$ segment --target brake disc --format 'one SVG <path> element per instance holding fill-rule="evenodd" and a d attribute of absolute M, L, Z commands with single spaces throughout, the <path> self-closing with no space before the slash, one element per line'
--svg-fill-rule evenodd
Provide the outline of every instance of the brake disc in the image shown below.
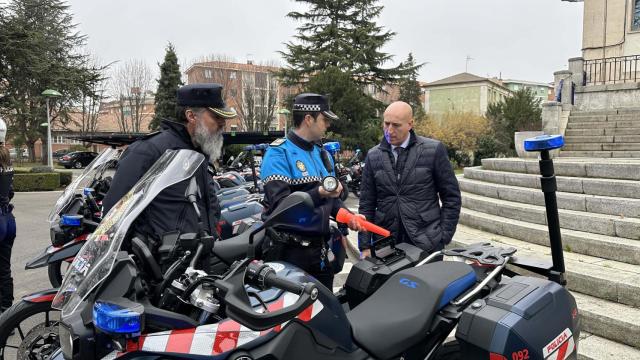
<path fill-rule="evenodd" d="M 60 348 L 60 343 L 58 333 L 58 322 L 53 322 L 50 326 L 45 326 L 45 324 L 40 324 L 31 329 L 25 337 L 18 348 L 18 360 L 48 360 L 55 351 Z"/>

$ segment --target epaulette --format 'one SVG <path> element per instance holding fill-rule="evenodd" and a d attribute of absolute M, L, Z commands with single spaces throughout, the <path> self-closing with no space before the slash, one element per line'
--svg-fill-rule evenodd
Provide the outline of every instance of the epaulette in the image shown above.
<path fill-rule="evenodd" d="M 274 140 L 271 144 L 270 142 L 270 146 L 279 146 L 283 144 L 286 140 L 286 138 L 281 138 Z"/>

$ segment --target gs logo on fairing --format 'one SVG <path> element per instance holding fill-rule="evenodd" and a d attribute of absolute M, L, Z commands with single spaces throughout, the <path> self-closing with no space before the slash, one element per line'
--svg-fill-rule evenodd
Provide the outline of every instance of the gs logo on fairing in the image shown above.
<path fill-rule="evenodd" d="M 403 285 L 407 287 L 412 289 L 416 289 L 418 286 L 418 284 L 417 283 L 406 278 L 401 278 L 399 282 Z"/>

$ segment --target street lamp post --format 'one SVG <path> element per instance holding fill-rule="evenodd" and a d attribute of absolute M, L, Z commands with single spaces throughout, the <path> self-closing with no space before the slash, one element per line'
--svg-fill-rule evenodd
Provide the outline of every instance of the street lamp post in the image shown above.
<path fill-rule="evenodd" d="M 278 114 L 286 115 L 285 116 L 285 120 L 284 131 L 286 137 L 287 131 L 288 117 L 290 113 L 291 112 L 287 109 L 285 108 L 278 110 Z"/>
<path fill-rule="evenodd" d="M 59 97 L 63 96 L 57 91 L 52 89 L 48 89 L 43 91 L 42 95 L 46 97 L 47 115 L 47 143 L 48 167 L 53 168 L 52 145 L 51 127 L 50 112 L 50 106 L 49 99 L 55 97 Z"/>

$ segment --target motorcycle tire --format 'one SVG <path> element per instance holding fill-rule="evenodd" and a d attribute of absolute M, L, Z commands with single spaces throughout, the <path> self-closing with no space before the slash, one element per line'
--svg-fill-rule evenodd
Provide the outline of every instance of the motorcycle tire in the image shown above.
<path fill-rule="evenodd" d="M 30 355 L 44 352 L 52 354 L 56 349 L 60 347 L 58 335 L 58 328 L 57 324 L 60 317 L 59 311 L 51 308 L 51 301 L 39 302 L 30 302 L 21 300 L 3 312 L 0 318 L 0 360 L 29 360 L 36 359 Z M 23 326 L 35 322 L 34 326 L 28 329 Z M 45 321 L 39 321 L 41 317 Z"/>
<path fill-rule="evenodd" d="M 48 265 L 48 277 L 51 284 L 53 288 L 58 288 L 61 286 L 63 277 L 62 262 L 58 262 L 56 263 L 52 263 Z"/>
<path fill-rule="evenodd" d="M 462 360 L 461 351 L 460 343 L 456 340 L 445 343 L 441 346 L 436 353 L 434 360 Z"/>

